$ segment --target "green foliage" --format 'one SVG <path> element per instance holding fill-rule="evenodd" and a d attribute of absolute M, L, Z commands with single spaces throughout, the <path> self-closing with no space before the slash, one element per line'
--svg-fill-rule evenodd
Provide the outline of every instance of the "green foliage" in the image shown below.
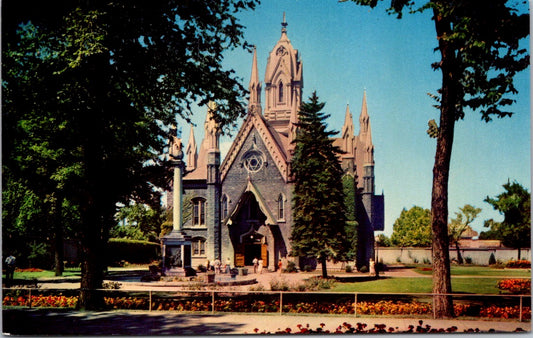
<path fill-rule="evenodd" d="M 164 212 L 160 207 L 152 208 L 146 205 L 136 203 L 122 208 L 120 209 L 115 217 L 117 221 L 125 223 L 116 225 L 111 231 L 110 236 L 118 238 L 127 238 L 141 240 L 147 240 L 157 242 L 165 216 Z"/>
<path fill-rule="evenodd" d="M 343 172 L 337 158 L 339 151 L 330 138 L 334 133 L 326 130 L 325 119 L 329 116 L 321 113 L 324 103 L 319 103 L 316 93 L 313 93 L 308 102 L 304 102 L 300 108 L 297 135 L 295 141 L 295 152 L 292 162 L 291 173 L 294 177 L 293 214 L 294 221 L 291 234 L 292 248 L 292 255 L 296 256 L 316 258 L 324 263 L 328 258 L 339 259 L 347 252 L 348 245 L 345 232 L 346 214 L 342 181 Z"/>
<path fill-rule="evenodd" d="M 356 183 L 354 177 L 349 175 L 345 175 L 342 179 L 343 188 L 345 199 L 346 217 L 347 221 L 356 221 L 356 189 L 357 191 Z"/>
<path fill-rule="evenodd" d="M 393 228 L 393 232 L 391 236 L 391 241 L 393 245 L 403 247 L 426 247 L 431 245 L 431 211 L 418 206 L 415 206 L 408 210 L 403 209 L 399 218 L 394 223 Z"/>
<path fill-rule="evenodd" d="M 468 230 L 472 231 L 470 224 L 474 221 L 477 216 L 482 210 L 481 208 L 477 208 L 467 204 L 464 207 L 460 208 L 460 212 L 456 212 L 456 217 L 451 220 L 448 226 L 448 232 L 449 238 L 451 243 L 457 243 L 463 234 Z"/>
<path fill-rule="evenodd" d="M 223 125 L 223 130 L 228 131 L 245 112 L 243 101 L 247 92 L 234 73 L 223 68 L 223 52 L 245 45 L 242 28 L 236 16 L 240 11 L 254 8 L 257 2 L 253 0 L 221 2 L 194 2 L 171 1 L 154 3 L 124 1 L 102 2 L 91 1 L 50 4 L 35 1 L 3 3 L 2 34 L 2 60 L 4 72 L 2 81 L 3 119 L 3 172 L 11 172 L 2 178 L 21 184 L 3 184 L 14 189 L 22 188 L 28 192 L 21 196 L 36 196 L 44 206 L 39 217 L 47 218 L 40 226 L 61 234 L 61 217 L 70 210 L 47 207 L 53 204 L 72 208 L 77 216 L 73 231 L 82 242 L 84 262 L 80 303 L 81 308 L 96 306 L 97 297 L 92 297 L 91 290 L 101 285 L 104 258 L 102 250 L 114 221 L 117 203 L 129 204 L 130 199 L 153 205 L 159 203 L 160 195 L 155 187 L 167 188 L 170 176 L 169 166 L 161 156 L 167 146 L 168 128 L 178 114 L 190 122 L 193 104 L 206 105 L 210 100 L 219 104 L 215 119 Z M 16 206 L 28 201 L 12 199 L 4 225 L 12 229 L 22 218 L 17 219 Z M 47 215 L 48 209 L 58 211 Z"/>
<path fill-rule="evenodd" d="M 287 264 L 287 266 L 285 270 L 284 268 L 284 272 L 290 273 L 297 272 L 297 267 L 295 262 L 291 261 L 290 260 Z"/>
<path fill-rule="evenodd" d="M 354 221 L 346 221 L 345 231 L 346 235 L 346 238 L 348 242 L 348 250 L 346 254 L 346 258 L 347 260 L 351 260 L 355 259 L 357 255 L 358 239 L 358 222 Z"/>
<path fill-rule="evenodd" d="M 529 36 L 529 12 L 526 1 L 511 2 L 506 0 L 485 1 L 481 0 L 459 1 L 435 0 L 425 1 L 393 0 L 388 11 L 401 18 L 404 11 L 414 12 L 432 11 L 432 25 L 435 29 L 437 46 L 441 59 L 431 65 L 434 70 L 440 70 L 442 75 L 442 87 L 433 96 L 438 103 L 435 107 L 440 111 L 438 130 L 430 127 L 429 134 L 437 136 L 432 193 L 432 242 L 435 271 L 433 293 L 451 293 L 451 285 L 449 277 L 449 261 L 446 253 L 449 243 L 447 234 L 448 212 L 448 187 L 455 123 L 465 117 L 465 108 L 481 112 L 481 119 L 488 122 L 495 116 L 499 118 L 508 117 L 514 114 L 507 108 L 515 102 L 513 98 L 517 91 L 513 83 L 515 74 L 529 67 L 528 49 L 520 42 Z M 436 318 L 453 317 L 453 306 L 451 297 L 438 298 L 435 314 Z M 357 4 L 375 8 L 379 0 L 351 0 Z"/>
<path fill-rule="evenodd" d="M 495 208 L 498 211 L 505 216 L 503 222 L 497 222 L 490 220 L 484 224 L 491 227 L 491 231 L 495 232 L 505 246 L 516 248 L 527 248 L 531 247 L 531 201 L 530 192 L 517 182 L 509 182 L 503 185 L 505 191 L 494 198 L 488 197 L 484 200 Z"/>
<path fill-rule="evenodd" d="M 46 269 L 51 267 L 52 265 L 51 261 L 49 244 L 42 242 L 35 242 L 35 241 L 30 244 L 30 252 L 27 258 L 29 263 L 29 267 L 36 267 Z"/>
<path fill-rule="evenodd" d="M 130 239 L 133 240 L 148 240 L 144 233 L 138 227 L 134 225 L 125 225 L 119 224 L 115 226 L 110 230 L 110 238 Z"/>
<path fill-rule="evenodd" d="M 383 234 L 379 234 L 377 240 L 377 245 L 380 247 L 388 247 L 392 246 L 392 242 L 390 238 Z"/>

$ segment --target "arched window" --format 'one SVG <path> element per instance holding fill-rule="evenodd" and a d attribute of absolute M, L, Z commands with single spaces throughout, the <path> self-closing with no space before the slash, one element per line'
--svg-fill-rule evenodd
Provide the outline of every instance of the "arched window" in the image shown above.
<path fill-rule="evenodd" d="M 284 101 L 284 93 L 283 82 L 280 81 L 278 87 L 278 100 L 280 103 Z"/>
<path fill-rule="evenodd" d="M 227 218 L 228 214 L 228 200 L 227 195 L 224 194 L 222 200 L 222 219 L 223 219 Z"/>
<path fill-rule="evenodd" d="M 193 226 L 204 226 L 205 224 L 205 199 L 201 198 L 197 198 L 192 200 L 193 208 Z"/>
<path fill-rule="evenodd" d="M 279 194 L 277 202 L 278 206 L 278 219 L 280 219 L 281 220 L 285 218 L 285 214 L 284 202 L 284 198 L 283 194 Z"/>
<path fill-rule="evenodd" d="M 206 241 L 204 238 L 198 237 L 197 238 L 193 238 L 191 242 L 192 256 L 205 256 L 205 247 Z"/>

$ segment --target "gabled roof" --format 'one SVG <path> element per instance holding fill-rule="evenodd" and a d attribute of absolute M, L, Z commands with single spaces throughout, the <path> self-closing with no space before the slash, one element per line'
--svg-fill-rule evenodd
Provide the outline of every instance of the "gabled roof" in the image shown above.
<path fill-rule="evenodd" d="M 247 185 L 243 190 L 239 196 L 240 197 L 234 208 L 230 213 L 230 215 L 227 220 L 225 224 L 231 225 L 233 222 L 233 218 L 243 206 L 245 197 L 247 192 L 251 192 L 255 197 L 258 203 L 260 209 L 266 217 L 265 224 L 276 225 L 277 223 L 263 197 L 257 188 L 249 178 Z"/>
<path fill-rule="evenodd" d="M 275 129 L 269 126 L 262 116 L 254 112 L 250 112 L 247 116 L 242 125 L 220 167 L 221 181 L 224 181 L 225 177 L 235 160 L 252 129 L 256 129 L 285 182 L 288 180 L 288 158 L 287 154 L 288 141 L 287 137 L 275 131 Z"/>

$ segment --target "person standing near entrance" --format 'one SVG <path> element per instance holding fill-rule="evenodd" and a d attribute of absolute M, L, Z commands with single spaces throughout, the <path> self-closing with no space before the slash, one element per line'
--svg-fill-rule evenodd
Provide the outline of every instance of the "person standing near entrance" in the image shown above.
<path fill-rule="evenodd" d="M 280 259 L 278 263 L 278 274 L 281 275 L 282 271 L 282 265 L 283 267 L 282 262 L 282 260 Z"/>
<path fill-rule="evenodd" d="M 262 274 L 263 266 L 263 261 L 264 260 L 260 259 L 258 261 L 258 273 L 261 274 Z"/>
<path fill-rule="evenodd" d="M 258 265 L 258 261 L 257 257 L 255 257 L 252 262 L 253 264 L 253 269 L 255 275 L 257 272 Z"/>
<path fill-rule="evenodd" d="M 14 273 L 16 265 L 16 258 L 12 255 L 11 254 L 5 259 L 6 279 L 6 285 L 7 287 L 11 287 L 12 283 L 13 283 Z"/>

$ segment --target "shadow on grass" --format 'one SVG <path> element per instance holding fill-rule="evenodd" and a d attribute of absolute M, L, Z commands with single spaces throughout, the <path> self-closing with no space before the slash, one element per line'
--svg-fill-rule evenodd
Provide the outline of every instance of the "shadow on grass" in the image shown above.
<path fill-rule="evenodd" d="M 10 309 L 3 311 L 3 333 L 14 335 L 144 335 L 206 335 L 235 332 L 243 325 L 232 323 L 219 323 L 201 319 L 207 316 L 214 318 L 218 315 L 179 314 L 175 312 L 160 313 L 154 312 L 150 313 L 142 312 L 88 312 Z"/>

